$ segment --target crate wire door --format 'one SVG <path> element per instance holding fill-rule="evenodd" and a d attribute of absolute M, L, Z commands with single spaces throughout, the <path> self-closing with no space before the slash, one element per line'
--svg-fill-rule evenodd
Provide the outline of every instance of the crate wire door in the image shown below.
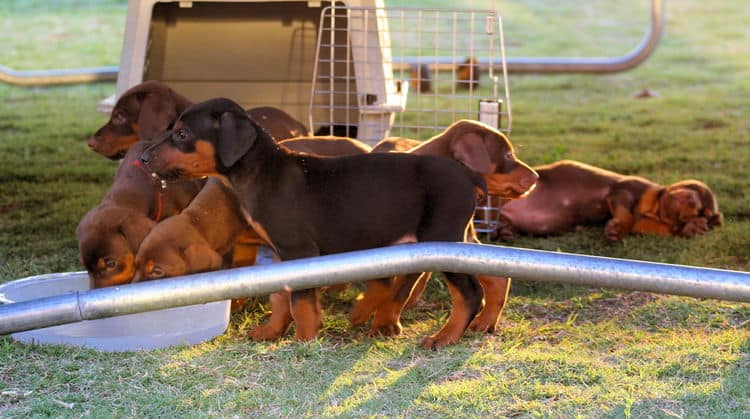
<path fill-rule="evenodd" d="M 310 127 L 313 132 L 353 136 L 372 145 L 388 136 L 399 136 L 424 140 L 436 134 L 458 119 L 482 120 L 509 135 L 512 125 L 511 108 L 508 87 L 501 16 L 492 10 L 466 10 L 407 8 L 379 8 L 331 6 L 322 10 L 317 47 L 310 107 Z"/>

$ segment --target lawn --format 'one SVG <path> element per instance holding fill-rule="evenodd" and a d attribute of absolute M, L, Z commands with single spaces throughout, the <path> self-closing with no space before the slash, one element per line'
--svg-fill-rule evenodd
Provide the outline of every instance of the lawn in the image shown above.
<path fill-rule="evenodd" d="M 252 301 L 244 312 L 234 315 L 227 333 L 205 344 L 147 352 L 110 354 L 68 347 L 24 345 L 0 337 L 0 416 L 348 416 L 609 416 L 748 417 L 750 410 L 750 304 L 516 281 L 499 330 L 490 335 L 468 333 L 459 344 L 433 353 L 418 348 L 421 336 L 438 328 L 449 312 L 447 293 L 439 281 L 431 281 L 423 304 L 405 314 L 403 335 L 392 339 L 369 339 L 365 329 L 349 330 L 344 313 L 354 291 L 327 297 L 325 327 L 319 341 L 256 343 L 245 337 L 248 330 L 262 320 L 268 305 L 263 297 Z M 535 165 L 567 157 L 628 174 L 638 174 L 664 184 L 691 177 L 705 181 L 716 193 L 726 222 L 722 228 L 691 240 L 633 236 L 616 245 L 605 244 L 600 227 L 549 238 L 519 238 L 512 246 L 747 271 L 750 267 L 750 180 L 746 177 L 750 156 L 750 34 L 750 10 L 742 0 L 726 0 L 718 3 L 686 0 L 668 2 L 666 32 L 655 54 L 638 69 L 615 75 L 510 75 L 514 117 L 512 140 L 522 159 Z M 0 282 L 42 273 L 80 270 L 74 229 L 81 216 L 102 198 L 118 165 L 88 151 L 85 141 L 107 118 L 93 110 L 98 101 L 115 92 L 113 82 L 89 85 L 29 88 L 0 85 Z M 117 65 L 127 2 L 68 0 L 55 2 L 10 0 L 0 3 L 0 64 L 19 69 Z M 648 2 L 566 2 L 553 8 L 548 2 L 513 0 L 499 3 L 505 16 L 507 49 L 511 56 L 610 56 L 624 53 L 637 44 L 648 21 Z M 645 100 L 635 97 L 646 86 L 659 95 Z M 472 0 L 465 7 L 483 7 L 489 3 Z M 434 0 L 423 4 L 446 5 L 452 2 Z"/>

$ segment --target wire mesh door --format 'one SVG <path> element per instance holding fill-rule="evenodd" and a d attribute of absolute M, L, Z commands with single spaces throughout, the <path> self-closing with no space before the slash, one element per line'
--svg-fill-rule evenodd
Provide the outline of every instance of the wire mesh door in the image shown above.
<path fill-rule="evenodd" d="M 492 10 L 460 10 L 413 8 L 376 8 L 332 6 L 322 10 L 310 106 L 310 127 L 317 134 L 347 135 L 373 145 L 388 135 L 426 140 L 460 118 L 480 120 L 509 134 L 512 126 L 511 110 L 506 71 L 501 16 Z"/>

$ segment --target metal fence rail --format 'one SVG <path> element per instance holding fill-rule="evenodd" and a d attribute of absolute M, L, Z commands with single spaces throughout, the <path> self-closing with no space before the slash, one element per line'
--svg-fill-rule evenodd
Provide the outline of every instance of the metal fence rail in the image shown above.
<path fill-rule="evenodd" d="M 448 271 L 478 274 L 506 275 L 514 278 L 600 287 L 606 287 L 745 302 L 750 302 L 750 273 L 628 260 L 486 245 L 459 243 L 417 243 L 290 261 L 268 265 L 217 271 L 136 284 L 81 292 L 0 306 L 0 335 L 79 321 L 243 297 L 264 295 L 287 288 L 298 289 L 326 286 L 399 274 L 427 271 Z"/>

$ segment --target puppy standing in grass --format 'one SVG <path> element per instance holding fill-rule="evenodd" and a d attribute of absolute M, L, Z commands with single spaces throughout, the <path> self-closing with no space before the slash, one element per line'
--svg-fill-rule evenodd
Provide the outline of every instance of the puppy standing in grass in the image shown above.
<path fill-rule="evenodd" d="M 463 241 L 466 227 L 474 211 L 477 187 L 486 190 L 484 179 L 457 163 L 443 158 L 402 154 L 374 154 L 336 158 L 326 158 L 294 153 L 279 145 L 247 116 L 240 106 L 228 99 L 214 99 L 191 107 L 182 114 L 169 134 L 158 141 L 142 154 L 142 161 L 162 177 L 173 179 L 218 176 L 224 177 L 237 192 L 248 222 L 274 249 L 281 261 L 384 246 L 397 243 L 421 241 Z M 422 346 L 432 350 L 457 342 L 482 306 L 483 291 L 475 277 L 467 274 L 444 272 L 453 304 L 447 323 L 437 333 L 424 339 Z M 321 326 L 321 313 L 318 290 L 312 289 L 291 291 L 291 315 L 296 324 L 295 337 L 302 340 L 315 339 Z M 400 293 L 399 303 L 403 306 L 412 286 L 413 282 L 404 284 L 405 292 Z"/>

